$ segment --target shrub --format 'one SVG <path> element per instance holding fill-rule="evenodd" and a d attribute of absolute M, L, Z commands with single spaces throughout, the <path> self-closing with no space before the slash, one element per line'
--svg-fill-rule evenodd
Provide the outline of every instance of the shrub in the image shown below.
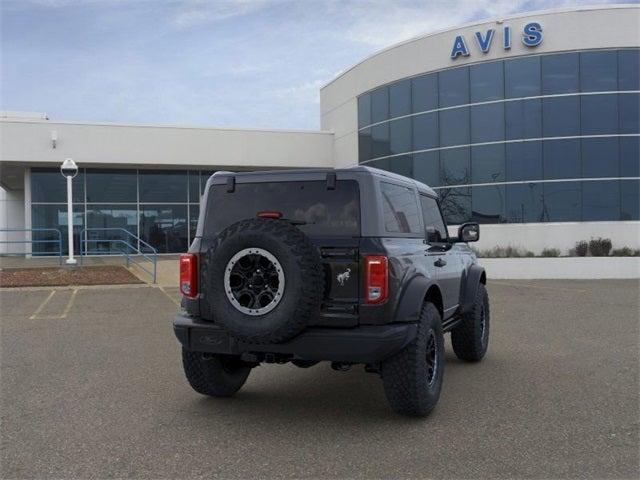
<path fill-rule="evenodd" d="M 600 257 L 604 256 L 608 256 L 612 248 L 612 244 L 611 240 L 607 238 L 600 238 L 592 238 L 589 242 L 589 250 L 591 255 Z"/>
<path fill-rule="evenodd" d="M 553 248 L 544 248 L 541 253 L 541 257 L 559 257 L 561 253 L 559 249 Z"/>
<path fill-rule="evenodd" d="M 573 250 L 574 250 L 576 256 L 585 257 L 587 254 L 589 249 L 589 245 L 587 241 L 577 241 Z"/>
<path fill-rule="evenodd" d="M 477 251 L 476 253 L 478 257 L 485 258 L 512 258 L 533 257 L 534 253 L 528 250 L 518 247 L 509 246 L 505 247 L 497 246 L 490 249 Z"/>
<path fill-rule="evenodd" d="M 612 250 L 611 253 L 612 256 L 627 257 L 640 256 L 640 250 L 634 250 L 629 247 L 623 247 L 621 248 Z"/>

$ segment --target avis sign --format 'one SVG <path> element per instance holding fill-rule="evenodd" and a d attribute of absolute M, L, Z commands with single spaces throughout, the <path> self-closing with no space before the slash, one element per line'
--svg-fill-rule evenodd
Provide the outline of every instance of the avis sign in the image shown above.
<path fill-rule="evenodd" d="M 524 25 L 521 36 L 521 40 L 524 45 L 528 47 L 535 47 L 541 43 L 543 39 L 542 28 L 541 24 L 537 22 L 531 22 Z M 496 30 L 491 28 L 484 32 L 478 31 L 474 33 L 475 40 L 481 52 L 488 53 L 494 40 Z M 454 41 L 450 57 L 454 60 L 461 56 L 466 57 L 470 55 L 470 51 L 463 35 L 457 35 Z M 502 49 L 510 50 L 512 42 L 512 31 L 510 26 L 504 26 L 502 30 Z"/>

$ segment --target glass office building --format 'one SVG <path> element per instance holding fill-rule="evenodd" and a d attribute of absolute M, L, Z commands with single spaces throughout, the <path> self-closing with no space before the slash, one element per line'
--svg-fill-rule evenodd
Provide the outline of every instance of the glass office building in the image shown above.
<path fill-rule="evenodd" d="M 640 133 L 639 122 L 640 98 L 640 48 L 625 48 L 536 55 L 485 62 L 440 70 L 387 84 L 358 96 L 358 149 L 359 163 L 410 176 L 437 189 L 441 195 L 443 210 L 450 225 L 470 221 L 494 224 L 500 223 L 639 220 Z"/>

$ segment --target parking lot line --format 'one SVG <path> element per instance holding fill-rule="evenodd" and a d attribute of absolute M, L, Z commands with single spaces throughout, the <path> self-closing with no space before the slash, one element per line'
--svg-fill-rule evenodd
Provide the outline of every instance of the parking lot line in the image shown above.
<path fill-rule="evenodd" d="M 66 318 L 74 303 L 77 294 L 79 290 L 77 287 L 71 293 L 68 300 L 66 305 L 62 312 L 58 314 L 48 314 L 42 315 L 40 314 L 56 292 L 56 290 L 52 290 L 51 294 L 45 300 L 38 308 L 30 318 L 31 320 L 54 319 L 62 319 Z"/>
<path fill-rule="evenodd" d="M 51 292 L 40 305 L 33 314 L 29 317 L 32 321 L 34 318 L 35 320 L 38 315 L 44 308 L 54 295 L 56 291 L 57 290 L 52 290 Z"/>
<path fill-rule="evenodd" d="M 177 306 L 180 307 L 180 302 L 178 301 L 165 290 L 164 287 L 160 286 L 157 287 Z"/>

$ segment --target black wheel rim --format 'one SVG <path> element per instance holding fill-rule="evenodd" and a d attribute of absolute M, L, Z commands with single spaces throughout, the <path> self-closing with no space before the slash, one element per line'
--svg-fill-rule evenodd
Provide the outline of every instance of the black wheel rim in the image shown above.
<path fill-rule="evenodd" d="M 485 341 L 486 320 L 485 309 L 483 304 L 480 308 L 479 322 L 480 326 L 480 336 L 482 344 L 484 345 Z"/>
<path fill-rule="evenodd" d="M 437 342 L 435 332 L 432 330 L 430 330 L 427 340 L 426 352 L 427 372 L 427 381 L 429 386 L 433 385 L 437 376 L 438 364 L 438 359 Z"/>

